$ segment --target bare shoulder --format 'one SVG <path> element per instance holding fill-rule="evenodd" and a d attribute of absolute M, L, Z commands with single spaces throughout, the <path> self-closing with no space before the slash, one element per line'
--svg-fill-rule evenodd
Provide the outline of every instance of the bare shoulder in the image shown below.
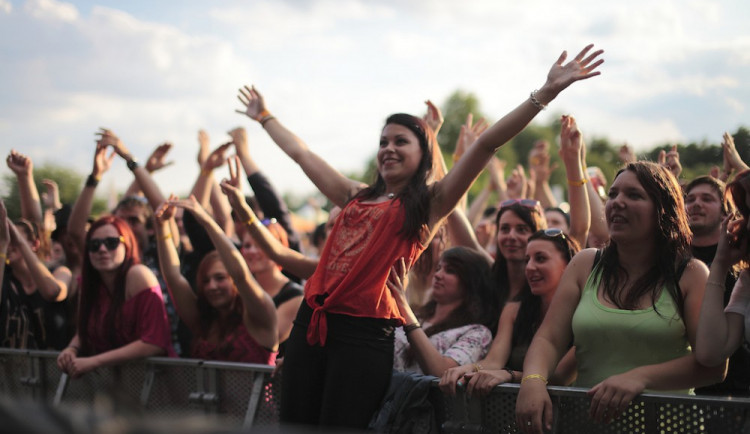
<path fill-rule="evenodd" d="M 159 286 L 159 282 L 153 272 L 146 266 L 142 264 L 138 264 L 131 267 L 128 271 L 126 277 L 126 298 L 128 299 L 133 297 L 139 293 L 152 287 Z"/>
<path fill-rule="evenodd" d="M 686 295 L 692 290 L 696 288 L 703 290 L 709 274 L 709 270 L 706 264 L 695 258 L 691 258 L 685 268 L 679 281 L 679 285 L 684 295 Z"/>

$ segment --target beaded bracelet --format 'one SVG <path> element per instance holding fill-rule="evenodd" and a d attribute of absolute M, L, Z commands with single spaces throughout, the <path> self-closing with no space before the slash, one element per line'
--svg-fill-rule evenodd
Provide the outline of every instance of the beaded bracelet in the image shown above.
<path fill-rule="evenodd" d="M 475 363 L 473 366 L 474 372 L 478 372 L 482 370 L 483 368 L 480 363 Z"/>
<path fill-rule="evenodd" d="M 536 97 L 538 90 L 535 90 L 530 93 L 530 100 L 533 105 L 540 110 L 545 110 L 546 108 L 546 104 L 541 103 Z"/>
<path fill-rule="evenodd" d="M 509 367 L 505 367 L 504 370 L 510 374 L 510 382 L 514 382 L 514 370 L 513 370 Z"/>
<path fill-rule="evenodd" d="M 269 115 L 263 118 L 259 121 L 261 126 L 264 127 L 267 122 L 273 119 L 275 119 L 275 117 L 271 115 Z"/>

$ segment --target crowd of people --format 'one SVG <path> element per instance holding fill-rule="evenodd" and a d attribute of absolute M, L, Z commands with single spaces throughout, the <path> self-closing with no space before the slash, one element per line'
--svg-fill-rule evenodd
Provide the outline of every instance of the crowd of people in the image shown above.
<path fill-rule="evenodd" d="M 604 175 L 587 169 L 585 142 L 573 116 L 562 117 L 558 151 L 567 177 L 567 202 L 559 202 L 550 189 L 550 144 L 539 140 L 530 153 L 527 167 L 517 166 L 505 177 L 504 164 L 494 154 L 572 83 L 598 76 L 602 52 L 588 45 L 569 62 L 564 52 L 551 67 L 543 85 L 493 125 L 467 117 L 448 171 L 436 138 L 444 118 L 430 101 L 424 118 L 401 113 L 389 115 L 380 134 L 376 178 L 370 186 L 343 176 L 274 116 L 253 85 L 239 89 L 240 113 L 255 121 L 304 172 L 332 204 L 329 220 L 319 225 L 306 244 L 293 225 L 289 209 L 251 155 L 245 128 L 230 130 L 228 142 L 211 151 L 208 135 L 200 131 L 199 174 L 187 199 L 164 194 L 150 174 L 163 168 L 170 144 L 160 145 L 142 165 L 112 130 L 98 131 L 92 169 L 75 204 L 60 204 L 55 181 L 45 180 L 41 197 L 34 182 L 32 160 L 14 149 L 6 163 L 17 179 L 22 217 L 11 222 L 0 200 L 0 323 L 3 347 L 59 350 L 59 369 L 74 379 L 98 368 L 152 356 L 185 357 L 272 365 L 282 372 L 281 421 L 290 424 L 366 428 L 383 402 L 395 371 L 439 377 L 442 391 L 486 395 L 499 383 L 520 383 L 515 421 L 524 433 L 549 430 L 553 416 L 547 383 L 589 388 L 592 419 L 606 423 L 618 418 L 636 396 L 645 390 L 742 396 L 750 395 L 750 288 L 748 236 L 750 225 L 750 168 L 742 161 L 729 134 L 723 137 L 724 162 L 720 172 L 683 181 L 677 149 L 662 153 L 657 162 L 637 161 L 631 152 L 621 152 L 623 166 L 608 185 Z M 135 180 L 110 214 L 91 216 L 97 184 L 118 157 L 131 171 Z M 468 205 L 466 192 L 484 169 L 490 176 L 489 186 Z M 230 174 L 218 182 L 213 173 L 226 164 Z M 242 192 L 243 171 L 254 194 Z"/>

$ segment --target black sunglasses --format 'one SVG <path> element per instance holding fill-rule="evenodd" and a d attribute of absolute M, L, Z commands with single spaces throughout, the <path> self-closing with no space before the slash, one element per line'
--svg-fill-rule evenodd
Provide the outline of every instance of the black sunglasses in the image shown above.
<path fill-rule="evenodd" d="M 88 244 L 88 248 L 89 252 L 98 252 L 103 244 L 108 251 L 113 251 L 118 247 L 121 242 L 124 242 L 124 238 L 121 236 L 117 237 L 93 238 L 89 240 Z"/>

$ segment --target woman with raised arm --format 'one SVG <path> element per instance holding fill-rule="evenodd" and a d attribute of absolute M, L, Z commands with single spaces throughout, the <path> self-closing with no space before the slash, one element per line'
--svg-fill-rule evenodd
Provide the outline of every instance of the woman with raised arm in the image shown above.
<path fill-rule="evenodd" d="M 80 286 L 77 332 L 70 343 L 58 356 L 57 363 L 61 370 L 75 378 L 99 367 L 114 365 L 141 358 L 165 355 L 175 357 L 170 338 L 170 328 L 159 284 L 154 274 L 144 265 L 140 263 L 140 255 L 136 239 L 129 225 L 123 220 L 114 216 L 104 216 L 93 223 L 86 236 L 85 243 L 87 253 L 84 257 L 81 288 Z"/>
<path fill-rule="evenodd" d="M 453 247 L 443 252 L 432 278 L 432 288 L 429 301 L 415 313 L 408 302 L 405 285 L 406 272 L 403 260 L 396 264 L 387 283 L 397 303 L 400 312 L 408 324 L 421 324 L 423 327 L 407 327 L 396 333 L 395 340 L 394 369 L 398 371 L 416 372 L 439 377 L 449 368 L 476 362 L 487 353 L 492 337 L 490 329 L 495 321 L 494 310 L 490 308 L 495 302 L 489 274 L 489 266 L 482 254 L 465 247 Z"/>
<path fill-rule="evenodd" d="M 200 205 L 194 195 L 186 200 L 178 200 L 173 196 L 157 210 L 157 224 L 158 247 L 163 273 L 181 319 L 193 333 L 192 357 L 203 359 L 241 362 L 274 365 L 278 349 L 277 321 L 273 302 L 252 276 L 241 254 L 219 226 Z M 198 267 L 195 293 L 180 272 L 179 257 L 174 246 L 170 241 L 169 222 L 174 216 L 176 206 L 190 211 L 205 229 L 217 250 L 207 254 Z"/>
<path fill-rule="evenodd" d="M 710 369 L 700 366 L 691 350 L 695 345 L 698 316 L 708 272 L 705 265 L 690 256 L 691 236 L 680 187 L 673 175 L 664 167 L 648 162 L 634 162 L 619 171 L 610 187 L 606 210 L 610 242 L 602 251 L 587 249 L 577 254 L 567 267 L 549 309 L 526 354 L 516 409 L 517 424 L 524 432 L 539 433 L 552 428 L 552 404 L 546 388 L 547 381 L 572 341 L 575 347 L 577 376 L 574 386 L 590 388 L 591 404 L 590 415 L 596 422 L 609 422 L 621 415 L 636 396 L 645 390 L 673 391 L 679 393 L 689 393 L 691 388 L 714 383 L 723 376 L 723 367 Z"/>
<path fill-rule="evenodd" d="M 403 324 L 404 320 L 386 284 L 392 265 L 401 258 L 411 267 L 442 222 L 455 206 L 498 148 L 520 132 L 546 105 L 573 82 L 598 75 L 601 50 L 592 52 L 589 44 L 571 62 L 564 64 L 567 53 L 563 53 L 553 65 L 543 86 L 486 131 L 441 180 L 427 185 L 434 166 L 433 153 L 434 135 L 422 118 L 404 114 L 389 116 L 380 135 L 376 182 L 369 187 L 345 177 L 333 168 L 269 113 L 260 94 L 252 87 L 241 89 L 239 99 L 246 108 L 238 111 L 259 122 L 281 149 L 294 160 L 329 199 L 343 209 L 325 246 L 317 270 L 306 284 L 305 297 L 288 343 L 283 378 L 281 416 L 282 422 L 365 428 L 386 392 L 392 372 L 394 326 Z"/>
<path fill-rule="evenodd" d="M 750 169 L 739 173 L 726 188 L 734 201 L 741 218 L 733 220 L 731 215 L 726 217 L 721 225 L 720 237 L 715 257 L 712 262 L 701 309 L 697 335 L 696 356 L 699 362 L 706 366 L 723 366 L 729 357 L 745 342 L 750 342 L 750 271 L 747 267 L 750 257 L 748 249 L 748 239 L 750 216 L 750 204 L 748 200 L 750 189 Z M 742 270 L 732 292 L 728 305 L 724 308 L 725 279 L 734 265 L 740 263 Z"/>
<path fill-rule="evenodd" d="M 440 387 L 445 393 L 454 394 L 456 385 L 463 384 L 467 379 L 467 392 L 470 396 L 474 390 L 478 390 L 481 395 L 487 395 L 495 385 L 520 381 L 523 376 L 523 360 L 533 336 L 547 312 L 563 272 L 572 258 L 580 249 L 578 243 L 559 229 L 544 229 L 536 232 L 529 237 L 526 248 L 526 260 L 525 273 L 529 285 L 523 289 L 516 301 L 510 301 L 504 306 L 498 322 L 498 332 L 486 357 L 478 363 L 468 364 L 447 370 L 441 378 Z M 555 384 L 567 385 L 574 368 L 573 352 L 569 351 L 565 358 L 565 363 L 560 363 L 556 371 Z"/>

